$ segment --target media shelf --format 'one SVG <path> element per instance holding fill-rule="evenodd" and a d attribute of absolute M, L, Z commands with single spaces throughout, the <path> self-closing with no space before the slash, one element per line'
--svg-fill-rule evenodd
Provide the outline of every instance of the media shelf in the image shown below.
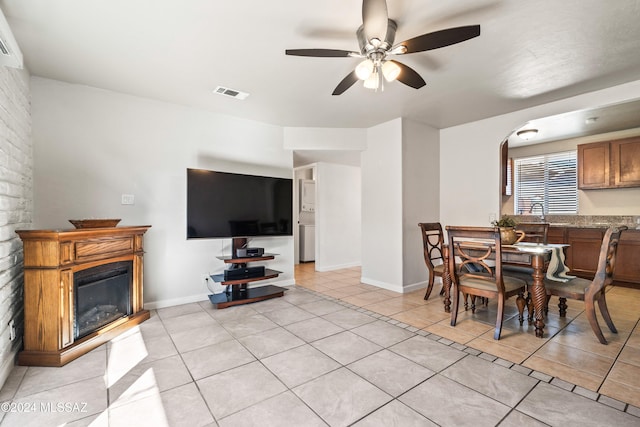
<path fill-rule="evenodd" d="M 282 272 L 280 271 L 269 269 L 265 269 L 265 273 L 264 276 L 255 277 L 251 278 L 247 278 L 232 280 L 224 280 L 224 274 L 220 274 L 212 275 L 211 277 L 215 282 L 219 282 L 222 286 L 236 285 L 240 285 L 245 284 L 251 282 L 269 279 L 277 277 Z"/>
<path fill-rule="evenodd" d="M 229 256 L 221 256 L 216 258 L 224 261 L 225 263 L 244 264 L 251 262 L 266 260 L 270 260 L 274 259 L 277 254 L 273 254 L 265 253 L 264 255 L 258 256 L 238 258 L 234 258 Z"/>
<path fill-rule="evenodd" d="M 276 270 L 265 268 L 264 276 L 252 277 L 229 280 L 224 280 L 224 274 L 211 275 L 211 279 L 227 287 L 224 293 L 209 295 L 209 299 L 214 306 L 219 309 L 242 304 L 246 304 L 283 296 L 286 289 L 276 286 L 270 285 L 252 288 L 248 288 L 247 284 L 253 282 L 270 279 L 277 277 L 282 273 Z M 227 263 L 233 264 L 238 268 L 244 268 L 251 262 L 270 260 L 274 259 L 277 254 L 270 254 L 266 253 L 260 256 L 238 258 L 231 256 L 221 256 L 217 258 Z M 242 242 L 236 242 L 234 238 L 234 242 L 232 253 L 236 254 L 236 247 L 239 247 Z"/>

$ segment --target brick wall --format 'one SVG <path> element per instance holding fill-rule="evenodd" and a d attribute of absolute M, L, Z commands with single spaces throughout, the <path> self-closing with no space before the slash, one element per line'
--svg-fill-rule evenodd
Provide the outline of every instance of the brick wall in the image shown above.
<path fill-rule="evenodd" d="M 30 227 L 32 221 L 33 199 L 33 148 L 31 130 L 29 75 L 27 71 L 0 66 L 0 388 L 13 367 L 16 353 L 20 350 L 22 343 L 23 317 L 23 262 L 22 243 L 13 230 Z M 9 321 L 14 320 L 16 328 L 16 340 L 10 341 Z"/>

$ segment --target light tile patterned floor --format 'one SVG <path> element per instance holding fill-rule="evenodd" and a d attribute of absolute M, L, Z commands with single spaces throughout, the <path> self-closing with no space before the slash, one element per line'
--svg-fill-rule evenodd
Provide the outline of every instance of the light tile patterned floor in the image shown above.
<path fill-rule="evenodd" d="M 315 284 L 342 283 L 345 288 L 361 288 L 360 293 L 352 293 L 347 297 L 335 297 L 355 305 L 391 318 L 425 331 L 569 382 L 581 388 L 640 406 L 640 291 L 621 287 L 610 287 L 607 294 L 608 305 L 618 332 L 613 335 L 599 317 L 608 345 L 601 345 L 593 333 L 585 316 L 582 302 L 568 300 L 569 307 L 566 319 L 558 317 L 557 298 L 551 299 L 549 316 L 546 322 L 544 339 L 536 338 L 533 332 L 534 328 L 525 321 L 523 327 L 519 324 L 514 300 L 508 300 L 505 312 L 505 322 L 500 341 L 492 340 L 496 316 L 495 305 L 478 308 L 475 314 L 460 309 L 456 327 L 450 327 L 450 315 L 443 311 L 443 299 L 438 294 L 440 286 L 437 281 L 429 301 L 424 300 L 424 289 L 406 294 L 392 293 L 360 284 L 360 268 L 354 268 L 329 272 L 316 272 L 313 262 L 296 266 L 296 276 L 298 285 L 332 296 L 339 295 L 342 288 L 334 286 L 328 291 Z M 371 297 L 371 294 L 387 296 L 384 300 Z"/>
<path fill-rule="evenodd" d="M 0 426 L 261 426 L 492 426 L 555 425 L 640 426 L 640 407 L 627 404 L 638 395 L 637 384 L 629 383 L 638 377 L 640 339 L 632 313 L 637 304 L 625 290 L 612 289 L 612 304 L 630 304 L 626 314 L 613 316 L 622 332 L 605 351 L 575 339 L 585 331 L 577 309 L 568 320 L 552 319 L 554 338 L 542 340 L 526 338 L 532 333 L 520 331 L 517 322 L 506 322 L 504 340 L 496 344 L 491 338 L 491 305 L 474 316 L 463 314 L 457 327 L 450 328 L 438 295 L 425 302 L 420 293 L 401 295 L 359 283 L 359 269 L 348 269 L 330 273 L 314 273 L 312 263 L 297 268 L 299 286 L 291 286 L 281 298 L 216 311 L 208 301 L 156 310 L 148 321 L 61 368 L 15 367 L 0 393 Z M 628 390 L 616 399 L 617 390 Z M 586 386 L 598 382 L 595 389 Z"/>

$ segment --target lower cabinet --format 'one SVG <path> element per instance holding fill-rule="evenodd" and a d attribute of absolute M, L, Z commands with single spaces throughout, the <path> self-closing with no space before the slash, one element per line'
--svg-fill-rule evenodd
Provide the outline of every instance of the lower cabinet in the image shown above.
<path fill-rule="evenodd" d="M 548 243 L 566 243 L 570 245 L 566 250 L 566 264 L 572 274 L 582 278 L 592 279 L 597 269 L 601 245 L 606 229 L 602 228 L 590 228 L 556 227 L 549 227 Z M 622 233 L 616 256 L 616 264 L 614 274 L 614 282 L 623 285 L 640 289 L 640 230 L 631 229 Z"/>
<path fill-rule="evenodd" d="M 550 226 L 548 232 L 548 243 L 553 244 L 563 244 L 567 242 L 566 232 L 568 228 L 560 227 Z"/>
<path fill-rule="evenodd" d="M 640 230 L 628 230 L 623 232 L 620 241 L 617 254 L 616 266 L 614 273 L 614 280 L 638 284 L 634 287 L 640 288 Z"/>
<path fill-rule="evenodd" d="M 567 248 L 566 255 L 567 265 L 570 269 L 572 274 L 581 277 L 591 279 L 594 277 L 597 268 L 600 251 L 605 230 L 603 229 L 579 228 L 569 228 L 567 231 L 567 242 L 570 246 Z"/>

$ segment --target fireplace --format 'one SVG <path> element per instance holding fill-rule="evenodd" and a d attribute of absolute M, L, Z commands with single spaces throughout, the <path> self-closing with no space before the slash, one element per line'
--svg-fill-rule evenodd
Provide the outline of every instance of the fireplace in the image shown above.
<path fill-rule="evenodd" d="M 74 274 L 74 293 L 75 297 L 74 312 L 74 339 L 81 338 L 120 318 L 131 314 L 131 292 L 133 263 L 129 261 L 111 263 L 86 269 Z"/>
<path fill-rule="evenodd" d="M 143 306 L 143 235 L 150 226 L 131 226 L 85 229 L 57 230 L 16 230 L 24 243 L 24 349 L 18 355 L 18 364 L 38 366 L 62 366 L 113 338 L 122 332 L 148 319 L 151 315 Z"/>

